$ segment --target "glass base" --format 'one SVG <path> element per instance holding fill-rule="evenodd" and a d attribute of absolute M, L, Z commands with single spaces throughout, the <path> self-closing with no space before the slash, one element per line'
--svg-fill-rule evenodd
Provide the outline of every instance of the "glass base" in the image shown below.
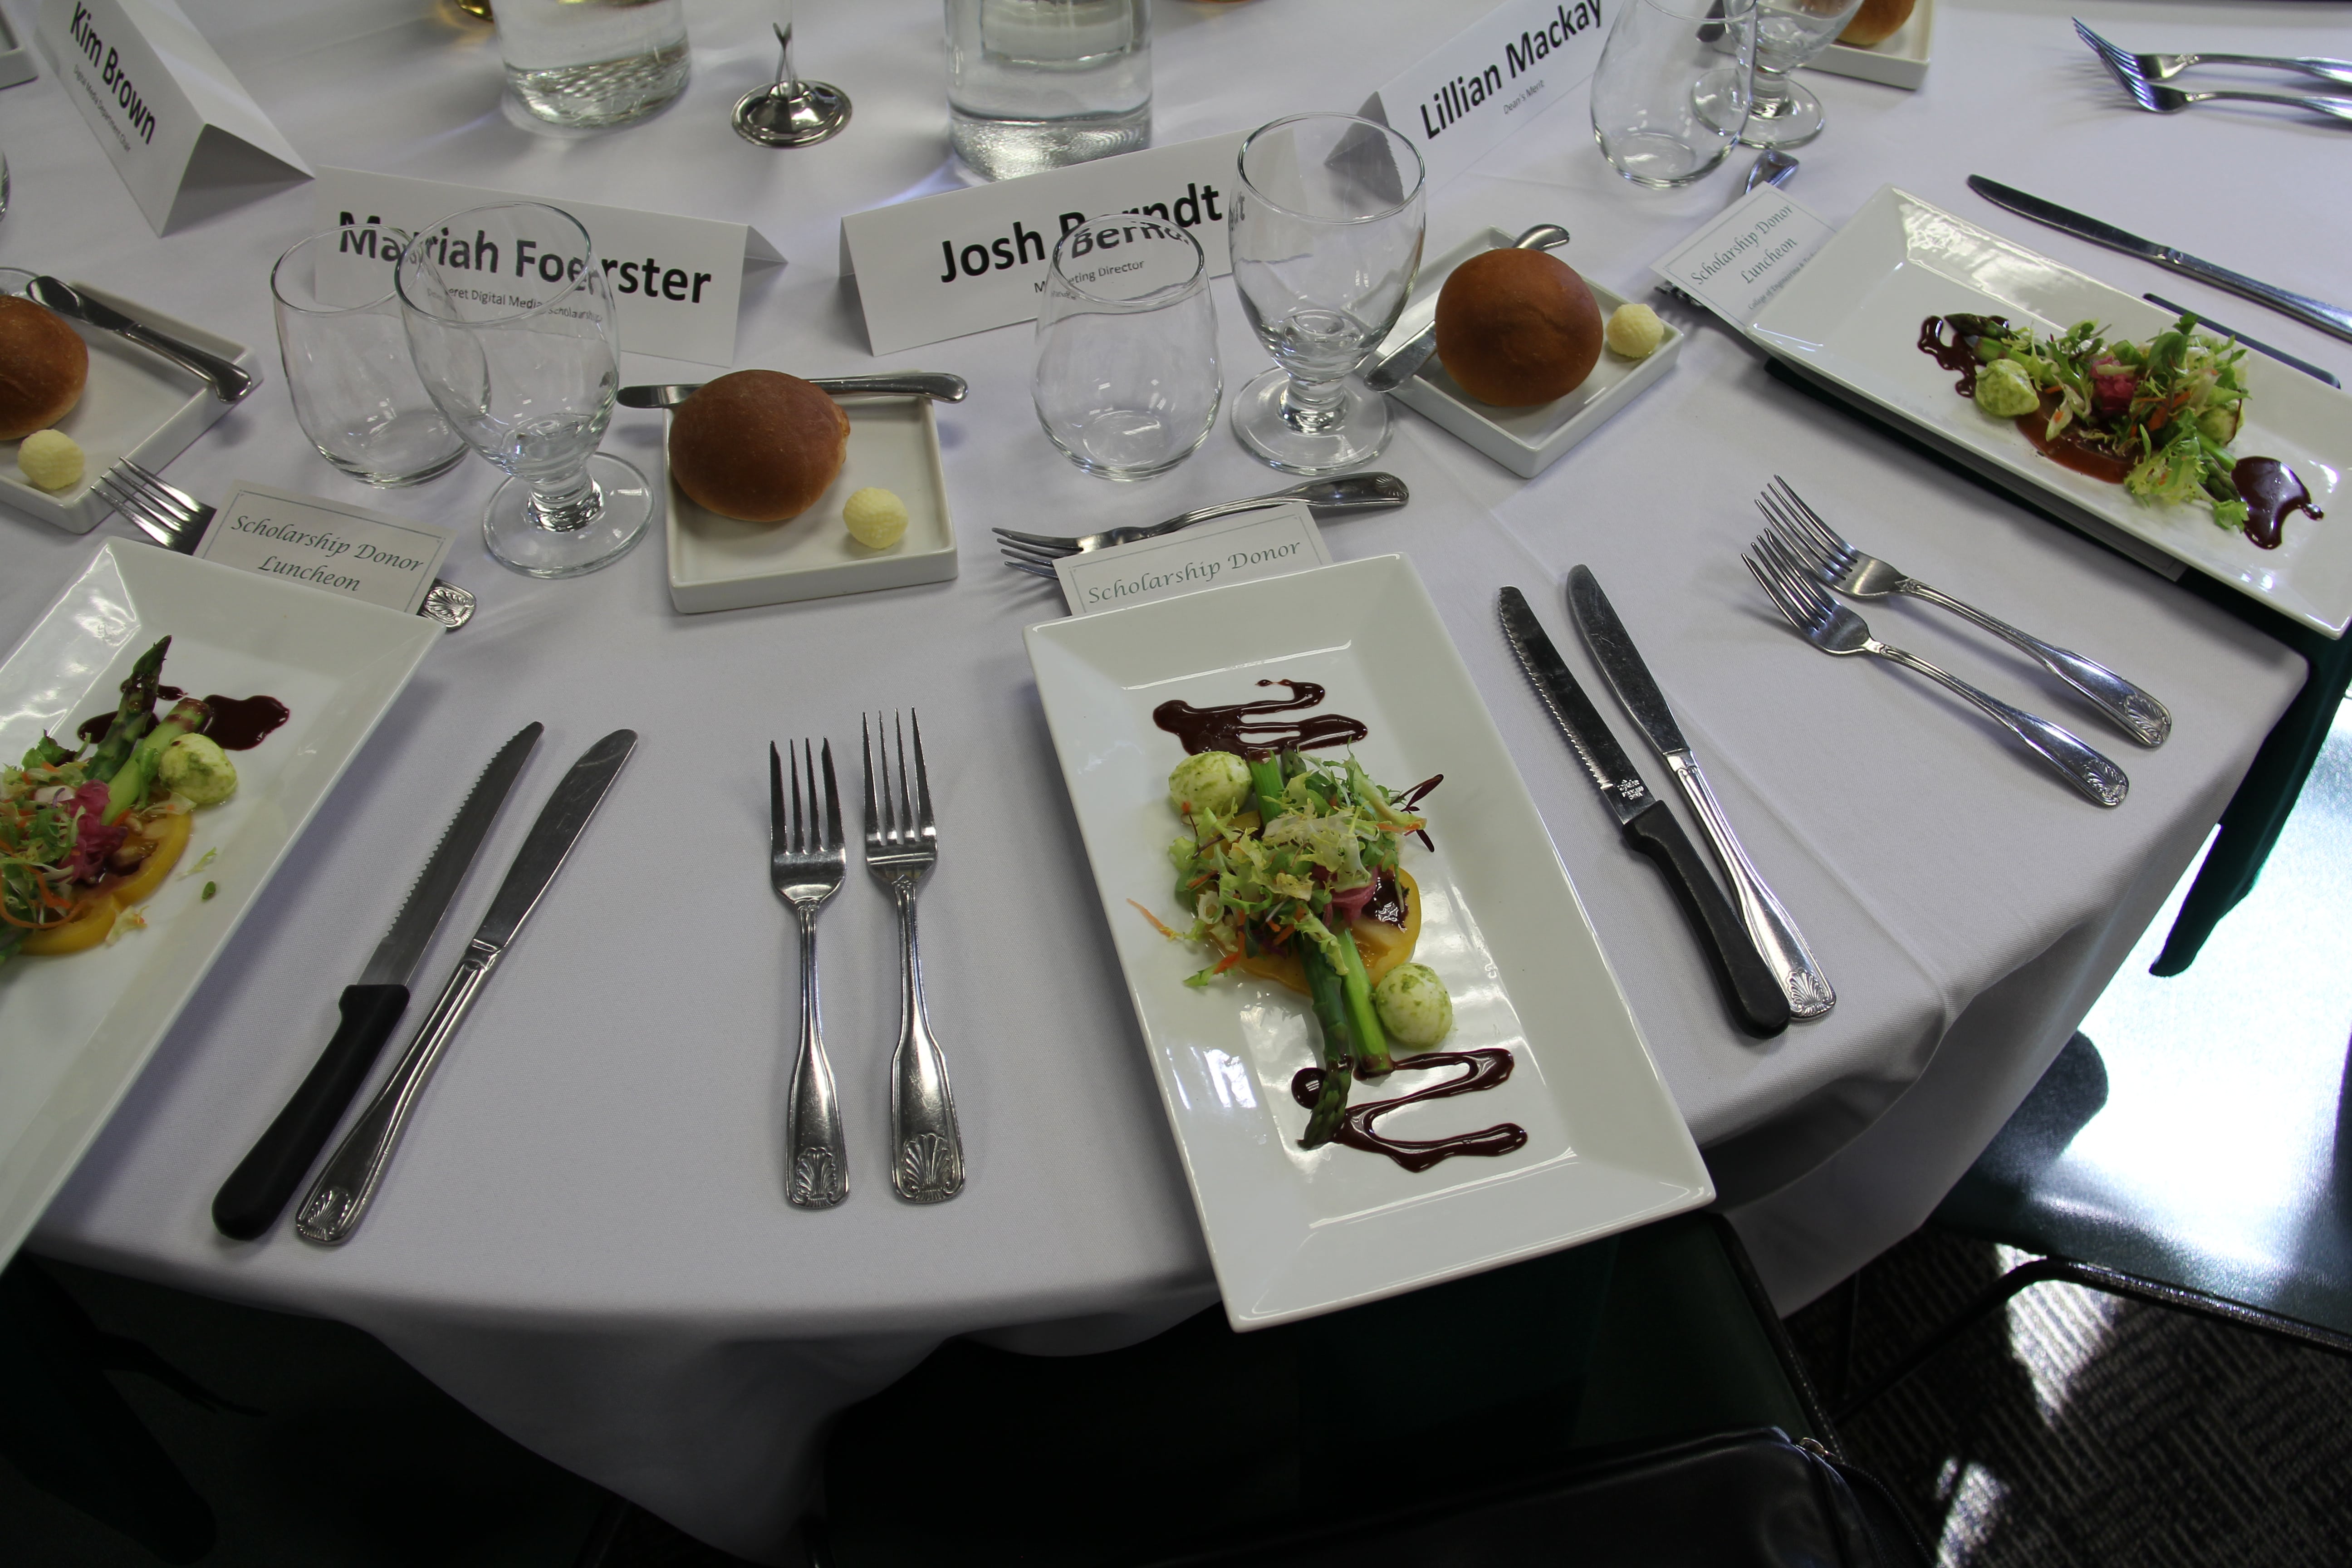
<path fill-rule="evenodd" d="M 395 454 L 388 460 L 373 464 L 347 458 L 313 445 L 335 469 L 360 482 L 384 489 L 411 486 L 435 479 L 450 470 L 465 458 L 468 449 L 462 443 L 445 456 L 435 456 L 417 460 Z M 409 467 L 411 460 L 419 461 L 421 466 Z"/>
<path fill-rule="evenodd" d="M 653 514 L 653 492 L 644 475 L 628 462 L 601 452 L 591 456 L 586 471 L 599 491 L 602 509 L 583 526 L 565 531 L 542 526 L 530 512 L 530 488 L 520 479 L 510 479 L 493 494 L 484 514 L 482 528 L 486 548 L 504 566 L 524 574 L 543 578 L 569 577 L 596 571 L 617 561 L 640 541 Z"/>
<path fill-rule="evenodd" d="M 1825 111 L 1817 96 L 1802 84 L 1789 79 L 1781 95 L 1768 99 L 1760 86 L 1738 139 L 1742 145 L 1761 149 L 1784 149 L 1806 144 L 1817 137 L 1825 127 Z"/>
<path fill-rule="evenodd" d="M 1352 377 L 1340 383 L 1337 405 L 1318 417 L 1285 398 L 1292 379 L 1278 365 L 1249 382 L 1235 397 L 1231 424 L 1238 441 L 1255 456 L 1276 468 L 1308 476 L 1333 474 L 1360 466 L 1380 455 L 1391 436 L 1391 421 L 1386 395 L 1372 392 Z"/>
<path fill-rule="evenodd" d="M 950 102 L 950 146 L 957 160 L 987 182 L 1012 178 L 1130 152 L 1146 146 L 1150 139 L 1150 104 L 1148 98 L 1138 108 L 1047 119 L 1018 119 L 970 112 Z"/>

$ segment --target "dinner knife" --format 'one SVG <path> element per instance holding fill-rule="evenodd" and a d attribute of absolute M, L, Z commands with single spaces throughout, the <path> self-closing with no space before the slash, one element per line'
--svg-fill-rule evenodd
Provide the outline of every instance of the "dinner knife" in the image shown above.
<path fill-rule="evenodd" d="M 1505 637 L 1618 824 L 1627 846 L 1650 858 L 1664 877 L 1710 959 L 1727 1003 L 1743 1029 L 1766 1038 L 1784 1031 L 1791 1016 L 1788 1000 L 1695 847 L 1664 801 L 1654 795 L 1559 655 L 1519 589 L 1507 586 L 1500 592 L 1500 613 Z"/>
<path fill-rule="evenodd" d="M 1436 348 L 1434 321 L 1404 344 L 1382 356 L 1364 374 L 1365 384 L 1374 391 L 1387 391 L 1403 384 L 1420 370 Z M 1560 226 L 1547 223 L 1532 226 L 1518 237 L 1508 248 L 1548 250 L 1570 242 L 1570 232 Z"/>
<path fill-rule="evenodd" d="M 549 886 L 637 742 L 635 731 L 615 730 L 587 751 L 560 782 L 526 837 L 489 909 L 428 1017 L 397 1066 L 326 1163 L 297 1215 L 294 1229 L 306 1240 L 329 1247 L 347 1240 L 370 1205 L 425 1083 L 478 994 Z"/>
<path fill-rule="evenodd" d="M 207 383 L 217 400 L 232 405 L 240 401 L 258 384 L 259 378 L 228 360 L 164 332 L 122 312 L 53 277 L 37 276 L 26 287 L 26 296 L 58 314 L 78 319 L 102 331 L 111 331 L 175 363 Z"/>
<path fill-rule="evenodd" d="M 2321 381 L 2329 386 L 2341 388 L 2341 382 L 2334 374 L 2221 324 L 2206 314 L 2144 290 L 2142 299 L 2175 314 L 2196 316 L 2199 326 L 2208 331 L 2231 340 L 2241 346 L 2253 351 Z"/>
<path fill-rule="evenodd" d="M 904 372 L 846 377 L 808 378 L 811 384 L 835 396 L 861 394 L 920 395 L 949 403 L 961 402 L 969 387 L 963 377 L 946 373 Z M 673 409 L 691 396 L 703 384 L 650 384 L 624 386 L 616 393 L 616 402 L 623 406 L 645 409 Z"/>
<path fill-rule="evenodd" d="M 533 721 L 509 740 L 486 766 L 426 862 L 395 919 L 358 978 L 340 997 L 341 1025 L 290 1100 L 217 1192 L 211 1209 L 216 1229 L 236 1240 L 254 1240 L 273 1225 L 345 1112 L 411 999 L 407 984 L 543 728 Z"/>
<path fill-rule="evenodd" d="M 2256 280 L 2170 247 L 2162 246 L 2051 202 L 1978 175 L 1969 175 L 1966 183 L 1985 199 L 2032 219 L 2119 252 L 2147 259 L 2266 306 L 2345 341 L 2352 342 L 2352 310 Z"/>
<path fill-rule="evenodd" d="M 1581 637 L 1624 708 L 1665 762 L 1715 850 L 1747 931 L 1786 998 L 1792 1016 L 1802 1020 L 1824 1015 L 1835 1005 L 1836 994 L 1790 915 L 1765 882 L 1737 837 L 1654 678 L 1593 574 L 1580 563 L 1570 571 L 1568 597 Z"/>

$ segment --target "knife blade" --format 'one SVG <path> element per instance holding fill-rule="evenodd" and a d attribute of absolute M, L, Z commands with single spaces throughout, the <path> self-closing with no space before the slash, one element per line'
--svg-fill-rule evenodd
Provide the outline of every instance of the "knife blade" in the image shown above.
<path fill-rule="evenodd" d="M 1973 191 L 1996 205 L 2098 245 L 2146 259 L 2264 305 L 2347 342 L 2352 342 L 2352 310 L 2267 284 L 2172 247 L 2163 246 L 2046 200 L 1972 174 L 1966 181 Z"/>
<path fill-rule="evenodd" d="M 1381 356 L 1363 374 L 1365 384 L 1373 391 L 1389 391 L 1414 376 L 1435 350 L 1435 328 L 1433 321 L 1400 346 Z M 1571 236 L 1562 226 L 1542 223 L 1525 231 L 1506 248 L 1549 250 L 1570 242 Z"/>
<path fill-rule="evenodd" d="M 1506 586 L 1500 593 L 1500 613 L 1505 637 L 1612 814 L 1628 847 L 1650 858 L 1664 878 L 1709 959 L 1727 1006 L 1742 1028 L 1766 1038 L 1784 1031 L 1791 1016 L 1788 1000 L 1691 841 L 1664 803 L 1653 795 L 1538 622 L 1521 590 Z"/>
<path fill-rule="evenodd" d="M 807 378 L 812 385 L 836 396 L 864 394 L 920 395 L 950 403 L 961 402 L 969 389 L 965 378 L 948 373 L 904 372 L 847 377 Z M 644 384 L 621 387 L 615 395 L 619 405 L 642 409 L 675 409 L 706 384 Z"/>
<path fill-rule="evenodd" d="M 317 1245 L 332 1246 L 348 1239 L 371 1204 L 425 1083 L 486 981 L 541 900 L 637 742 L 635 731 L 614 731 L 583 754 L 555 788 L 527 837 L 468 947 L 408 1050 L 321 1170 L 295 1220 L 296 1234 Z"/>
<path fill-rule="evenodd" d="M 1621 703 L 1668 765 L 1675 781 L 1706 832 L 1731 891 L 1747 933 L 1785 997 L 1793 1018 L 1819 1017 L 1835 1005 L 1835 993 L 1785 908 L 1769 888 L 1739 842 L 1678 726 L 1662 691 L 1593 574 L 1580 563 L 1570 573 L 1568 597 L 1581 637 Z"/>
<path fill-rule="evenodd" d="M 343 1115 L 409 1003 L 408 982 L 543 729 L 535 721 L 507 742 L 484 769 L 426 862 L 387 932 L 354 984 L 345 988 L 340 1001 L 341 1022 L 319 1058 L 280 1112 L 217 1192 L 211 1210 L 216 1229 L 234 1239 L 253 1240 L 272 1226 Z"/>
<path fill-rule="evenodd" d="M 2335 387 L 2341 388 L 2341 381 L 2332 373 L 2240 332 L 2214 320 L 2206 314 L 2144 290 L 2142 299 L 2175 314 L 2196 316 L 2199 326 L 2210 332 L 2233 341 L 2239 345 L 2263 354 Z"/>

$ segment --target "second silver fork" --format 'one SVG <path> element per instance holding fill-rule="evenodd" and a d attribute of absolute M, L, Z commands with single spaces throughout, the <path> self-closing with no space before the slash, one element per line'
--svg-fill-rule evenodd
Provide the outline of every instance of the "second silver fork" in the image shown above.
<path fill-rule="evenodd" d="M 954 1197 L 963 1187 L 965 1166 L 945 1061 L 928 1022 L 922 989 L 916 918 L 916 895 L 920 879 L 938 859 L 936 826 L 918 722 L 910 711 L 906 728 L 892 721 L 898 744 L 896 790 L 891 786 L 889 734 L 885 737 L 878 773 L 870 725 L 861 720 L 865 748 L 865 847 L 867 868 L 892 894 L 898 918 L 901 954 L 901 1024 L 891 1068 L 892 1180 L 896 1192 L 909 1202 L 936 1203 Z M 914 765 L 910 783 L 906 729 L 912 728 Z"/>
<path fill-rule="evenodd" d="M 772 883 L 798 920 L 800 971 L 799 1044 L 791 1085 L 787 1125 L 787 1202 L 803 1208 L 831 1208 L 847 1196 L 845 1153 L 841 1115 L 833 1075 L 821 1039 L 815 925 L 820 908 L 845 879 L 846 856 L 829 741 L 824 745 L 822 811 L 817 792 L 817 763 L 805 740 L 793 760 L 788 807 L 784 774 L 774 743 L 771 744 Z"/>
<path fill-rule="evenodd" d="M 1756 502 L 1793 559 L 1826 584 L 1855 598 L 1873 599 L 1896 595 L 1911 595 L 1952 612 L 2009 641 L 2091 701 L 2140 743 L 2152 748 L 2165 743 L 2173 722 L 2168 708 L 2152 695 L 2098 662 L 2035 637 L 1904 573 L 1891 563 L 1852 547 L 1778 475 Z"/>

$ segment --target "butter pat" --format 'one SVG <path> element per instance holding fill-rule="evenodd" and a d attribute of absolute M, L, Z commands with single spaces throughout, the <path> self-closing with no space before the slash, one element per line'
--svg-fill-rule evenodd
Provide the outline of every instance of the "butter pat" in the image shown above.
<path fill-rule="evenodd" d="M 70 437 L 56 429 L 37 431 L 24 437 L 19 448 L 18 465 L 27 479 L 37 488 L 49 492 L 62 491 L 79 482 L 85 471 L 84 450 Z"/>
<path fill-rule="evenodd" d="M 872 549 L 883 549 L 897 544 L 905 535 L 910 520 L 907 506 L 894 492 L 877 487 L 866 487 L 855 491 L 846 500 L 843 515 L 845 527 L 860 544 Z"/>
<path fill-rule="evenodd" d="M 1621 356 L 1636 361 L 1645 359 L 1662 344 L 1666 331 L 1663 321 L 1648 305 L 1627 302 L 1615 310 L 1607 320 L 1604 335 L 1607 347 Z"/>

